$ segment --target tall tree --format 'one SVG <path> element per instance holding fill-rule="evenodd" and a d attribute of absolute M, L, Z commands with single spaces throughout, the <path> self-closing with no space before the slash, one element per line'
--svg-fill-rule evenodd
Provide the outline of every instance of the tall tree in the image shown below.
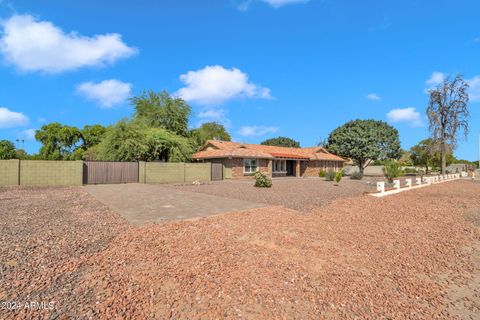
<path fill-rule="evenodd" d="M 440 145 L 441 163 L 441 168 L 442 174 L 446 173 L 448 146 L 449 144 L 454 150 L 457 145 L 459 131 L 463 131 L 465 138 L 468 136 L 468 123 L 469 115 L 468 104 L 469 100 L 468 91 L 468 83 L 464 81 L 461 75 L 457 75 L 453 80 L 445 79 L 437 88 L 429 90 L 430 100 L 427 109 L 427 114 L 429 121 L 429 126 L 432 137 Z"/>
<path fill-rule="evenodd" d="M 207 140 L 215 139 L 225 141 L 231 141 L 231 137 L 224 126 L 222 124 L 215 122 L 208 122 L 203 124 L 198 128 L 192 130 L 191 134 L 197 146 L 203 146 Z"/>
<path fill-rule="evenodd" d="M 82 134 L 78 128 L 71 126 L 63 125 L 57 122 L 54 122 L 43 126 L 35 132 L 35 139 L 42 143 L 39 154 L 39 159 L 52 160 L 70 160 L 81 159 L 81 152 L 76 151 L 80 146 Z"/>
<path fill-rule="evenodd" d="M 149 161 L 158 160 L 174 162 L 184 161 L 188 161 L 193 152 L 193 148 L 190 139 L 177 135 L 163 128 L 153 128 L 137 122 L 123 120 L 108 128 L 104 138 L 101 143 L 87 150 L 87 155 L 97 160 L 124 161 Z"/>
<path fill-rule="evenodd" d="M 414 165 L 419 166 L 423 166 L 425 169 L 425 173 L 428 174 L 431 166 L 435 166 L 437 167 L 441 166 L 441 156 L 439 151 L 440 149 L 438 143 L 433 140 L 434 139 L 429 138 L 421 141 L 410 149 L 411 155 L 410 155 Z M 453 158 L 450 152 L 446 160 Z M 447 148 L 450 150 L 452 148 Z"/>
<path fill-rule="evenodd" d="M 337 155 L 353 159 L 357 164 L 361 173 L 363 173 L 366 166 L 373 160 L 398 159 L 401 151 L 398 131 L 393 127 L 382 121 L 370 120 L 353 120 L 337 128 L 329 134 L 327 149 Z"/>
<path fill-rule="evenodd" d="M 263 145 L 277 146 L 284 147 L 289 147 L 300 148 L 300 144 L 299 142 L 287 137 L 279 136 L 279 137 L 268 139 L 260 143 Z"/>
<path fill-rule="evenodd" d="M 17 155 L 16 150 L 14 145 L 11 141 L 7 140 L 0 140 L 0 159 L 3 160 L 13 159 L 17 158 Z"/>
<path fill-rule="evenodd" d="M 106 131 L 105 127 L 99 124 L 94 124 L 96 125 L 85 125 L 81 131 L 81 135 L 83 142 L 82 147 L 85 151 L 86 150 L 100 143 L 104 136 Z"/>
<path fill-rule="evenodd" d="M 188 136 L 188 119 L 191 112 L 191 108 L 183 99 L 179 98 L 173 97 L 166 92 L 155 93 L 154 91 L 148 91 L 132 98 L 131 101 L 135 108 L 135 120 L 142 122 L 149 127 L 163 128 L 181 136 Z"/>

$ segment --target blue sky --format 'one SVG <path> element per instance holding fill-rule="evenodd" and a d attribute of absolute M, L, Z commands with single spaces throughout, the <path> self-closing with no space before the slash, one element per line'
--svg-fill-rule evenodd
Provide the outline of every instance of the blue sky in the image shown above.
<path fill-rule="evenodd" d="M 37 152 L 39 145 L 32 137 L 32 133 L 46 123 L 55 121 L 76 126 L 98 123 L 106 125 L 133 114 L 127 98 L 144 90 L 166 90 L 187 100 L 194 109 L 190 124 L 194 127 L 205 121 L 219 121 L 226 124 L 234 140 L 255 143 L 274 136 L 288 136 L 300 141 L 303 146 L 310 146 L 327 137 L 330 131 L 349 120 L 373 118 L 388 121 L 399 130 L 403 148 L 408 148 L 429 135 L 425 112 L 428 99 L 425 91 L 448 75 L 462 73 L 471 85 L 471 130 L 467 141 L 461 141 L 456 156 L 472 160 L 478 159 L 478 136 L 480 129 L 480 2 L 472 0 L 401 1 L 293 0 L 118 1 L 0 0 L 0 139 L 25 139 L 24 146 L 29 152 Z"/>

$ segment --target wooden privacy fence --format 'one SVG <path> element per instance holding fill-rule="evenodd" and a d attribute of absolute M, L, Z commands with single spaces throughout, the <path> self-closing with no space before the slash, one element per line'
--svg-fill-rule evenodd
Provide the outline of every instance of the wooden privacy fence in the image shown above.
<path fill-rule="evenodd" d="M 138 162 L 120 162 L 98 161 L 84 161 L 83 168 L 83 184 L 108 184 L 131 183 L 138 183 L 139 179 L 139 166 Z"/>
<path fill-rule="evenodd" d="M 212 161 L 211 166 L 211 180 L 214 181 L 218 181 L 223 180 L 223 169 L 224 171 L 223 164 L 221 163 L 213 163 Z"/>

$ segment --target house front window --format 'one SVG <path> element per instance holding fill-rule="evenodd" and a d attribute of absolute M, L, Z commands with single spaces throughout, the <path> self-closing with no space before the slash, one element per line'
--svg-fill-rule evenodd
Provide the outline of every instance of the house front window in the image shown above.
<path fill-rule="evenodd" d="M 286 173 L 286 160 L 274 160 L 273 167 L 273 172 L 278 173 Z"/>
<path fill-rule="evenodd" d="M 244 173 L 248 174 L 255 173 L 257 170 L 257 160 L 255 159 L 244 159 Z"/>

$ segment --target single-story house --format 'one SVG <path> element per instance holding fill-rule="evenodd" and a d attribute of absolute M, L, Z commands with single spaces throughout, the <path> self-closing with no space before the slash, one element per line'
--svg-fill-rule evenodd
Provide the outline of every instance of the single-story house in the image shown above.
<path fill-rule="evenodd" d="M 266 173 L 272 177 L 292 176 L 296 177 L 317 176 L 321 169 L 326 171 L 330 170 L 339 171 L 347 160 L 329 152 L 323 147 L 296 148 L 272 146 L 213 140 L 209 140 L 197 153 L 193 154 L 192 158 L 197 161 L 217 163 L 222 163 L 224 170 L 223 178 L 230 179 L 239 179 L 252 177 L 256 171 L 261 171 Z"/>

